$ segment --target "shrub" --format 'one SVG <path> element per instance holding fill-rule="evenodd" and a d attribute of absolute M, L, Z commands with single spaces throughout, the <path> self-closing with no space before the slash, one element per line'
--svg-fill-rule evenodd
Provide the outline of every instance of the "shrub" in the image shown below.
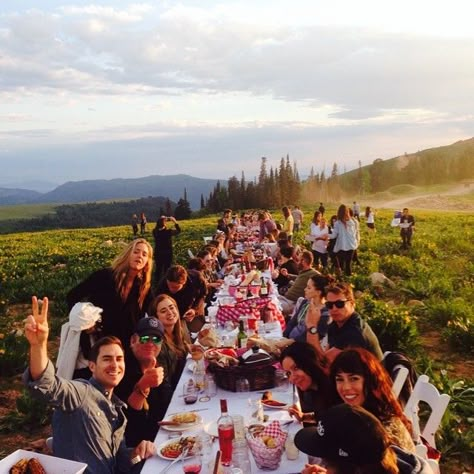
<path fill-rule="evenodd" d="M 24 369 L 27 359 L 29 347 L 28 342 L 21 332 L 17 330 L 13 330 L 7 334 L 0 334 L 0 377 L 14 375 L 20 372 Z"/>

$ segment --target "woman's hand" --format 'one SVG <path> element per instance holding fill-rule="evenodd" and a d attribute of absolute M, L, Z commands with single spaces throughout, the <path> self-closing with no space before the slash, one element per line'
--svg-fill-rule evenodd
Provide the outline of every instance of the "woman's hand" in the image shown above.
<path fill-rule="evenodd" d="M 188 309 L 183 315 L 183 317 L 187 322 L 191 322 L 194 318 L 196 315 L 196 314 L 195 310 L 191 308 L 192 309 Z"/>
<path fill-rule="evenodd" d="M 307 328 L 314 326 L 318 326 L 321 316 L 321 310 L 323 306 L 319 300 L 317 302 L 313 297 L 309 302 L 308 310 L 306 314 L 305 321 Z"/>
<path fill-rule="evenodd" d="M 320 466 L 312 464 L 305 464 L 305 468 L 303 470 L 301 474 L 318 474 L 318 473 L 322 474 L 326 474 L 327 472 L 328 471 L 324 468 Z"/>
<path fill-rule="evenodd" d="M 298 422 L 302 422 L 303 421 L 304 413 L 299 409 L 297 405 L 292 405 L 292 406 L 288 408 L 288 413 L 295 418 Z"/>

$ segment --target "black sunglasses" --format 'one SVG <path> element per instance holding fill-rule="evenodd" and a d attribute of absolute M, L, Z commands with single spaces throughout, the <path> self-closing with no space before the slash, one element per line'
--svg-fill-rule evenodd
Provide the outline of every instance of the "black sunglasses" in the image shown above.
<path fill-rule="evenodd" d="M 341 309 L 345 306 L 345 303 L 349 300 L 337 300 L 333 302 L 326 301 L 325 304 L 326 308 L 330 310 L 333 309 L 334 306 L 336 306 L 336 308 Z"/>
<path fill-rule="evenodd" d="M 140 336 L 139 339 L 140 344 L 145 344 L 151 342 L 157 345 L 161 344 L 163 339 L 158 336 L 152 336 L 146 335 L 144 336 Z"/>

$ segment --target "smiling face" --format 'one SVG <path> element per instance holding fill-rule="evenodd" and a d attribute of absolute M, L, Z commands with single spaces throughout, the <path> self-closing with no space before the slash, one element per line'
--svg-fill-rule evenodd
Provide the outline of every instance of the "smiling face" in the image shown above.
<path fill-rule="evenodd" d="M 289 381 L 303 391 L 307 391 L 312 385 L 312 380 L 310 376 L 296 365 L 295 360 L 291 357 L 285 357 L 282 362 L 282 368 L 286 371 L 288 375 Z"/>
<path fill-rule="evenodd" d="M 159 344 L 153 342 L 152 337 L 150 337 L 148 342 L 141 342 L 139 336 L 136 334 L 134 334 L 131 339 L 131 348 L 134 355 L 136 359 L 140 362 L 146 363 L 152 361 L 156 360 L 161 350 L 161 338 Z"/>
<path fill-rule="evenodd" d="M 156 314 L 157 318 L 161 321 L 166 331 L 168 332 L 172 331 L 172 330 L 179 319 L 179 313 L 177 308 L 174 302 L 167 298 L 165 298 L 157 304 L 156 310 Z"/>
<path fill-rule="evenodd" d="M 107 390 L 111 390 L 119 384 L 123 377 L 125 372 L 124 353 L 120 346 L 116 344 L 109 344 L 100 347 L 99 353 L 96 362 L 90 361 L 89 366 L 94 378 Z"/>
<path fill-rule="evenodd" d="M 364 382 L 364 377 L 359 374 L 354 374 L 342 372 L 338 372 L 335 377 L 336 389 L 343 402 L 353 406 L 363 406 L 365 401 Z"/>
<path fill-rule="evenodd" d="M 147 245 L 143 243 L 138 243 L 132 250 L 130 254 L 129 261 L 129 269 L 137 273 L 140 272 L 145 268 L 149 261 L 149 254 Z"/>

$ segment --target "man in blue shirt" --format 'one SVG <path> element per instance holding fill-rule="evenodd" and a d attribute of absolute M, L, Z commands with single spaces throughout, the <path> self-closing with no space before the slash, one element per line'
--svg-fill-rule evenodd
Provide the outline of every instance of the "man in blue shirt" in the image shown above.
<path fill-rule="evenodd" d="M 41 310 L 37 297 L 32 298 L 32 315 L 28 316 L 25 326 L 25 333 L 30 345 L 29 367 L 24 374 L 24 381 L 35 396 L 50 403 L 55 409 L 53 417 L 53 452 L 56 456 L 88 464 L 87 473 L 94 474 L 114 474 L 118 472 L 129 472 L 134 464 L 155 454 L 156 450 L 152 442 L 143 441 L 132 450 L 126 447 L 124 440 L 126 421 L 123 411 L 125 404 L 112 393 L 114 389 L 122 379 L 125 371 L 124 354 L 120 341 L 114 337 L 105 337 L 96 342 L 91 350 L 89 367 L 93 375 L 90 380 L 76 380 L 70 381 L 56 376 L 52 362 L 47 357 L 47 342 L 49 331 L 47 318 L 48 314 L 48 299 L 44 298 Z"/>

